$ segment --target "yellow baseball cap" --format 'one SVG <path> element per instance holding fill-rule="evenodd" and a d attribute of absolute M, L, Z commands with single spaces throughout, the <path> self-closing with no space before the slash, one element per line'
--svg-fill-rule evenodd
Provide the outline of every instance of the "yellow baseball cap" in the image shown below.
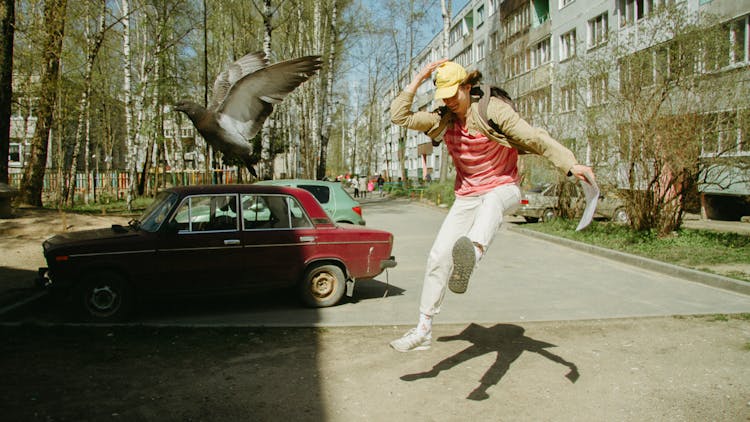
<path fill-rule="evenodd" d="M 440 65 L 437 69 L 434 76 L 434 82 L 436 87 L 435 94 L 435 99 L 443 99 L 453 97 L 456 93 L 459 85 L 463 82 L 467 75 L 466 70 L 460 65 L 454 62 L 447 61 Z"/>

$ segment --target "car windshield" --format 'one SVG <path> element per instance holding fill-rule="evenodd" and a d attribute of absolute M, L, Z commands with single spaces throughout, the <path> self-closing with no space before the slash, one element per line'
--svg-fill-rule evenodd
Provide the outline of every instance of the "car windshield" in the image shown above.
<path fill-rule="evenodd" d="M 159 193 L 151 204 L 147 208 L 141 216 L 139 220 L 139 228 L 144 231 L 153 232 L 157 231 L 166 218 L 169 212 L 173 207 L 178 198 L 178 195 L 174 193 L 164 191 Z"/>

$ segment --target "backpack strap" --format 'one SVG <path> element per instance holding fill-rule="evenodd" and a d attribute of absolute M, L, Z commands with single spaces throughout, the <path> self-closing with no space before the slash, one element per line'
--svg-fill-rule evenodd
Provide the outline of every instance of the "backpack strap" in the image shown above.
<path fill-rule="evenodd" d="M 480 89 L 482 94 L 478 103 L 478 109 L 479 115 L 483 123 L 488 126 L 494 129 L 496 132 L 501 133 L 501 131 L 496 123 L 488 119 L 487 110 L 490 99 L 493 95 L 492 88 L 494 88 L 487 84 L 481 84 Z"/>

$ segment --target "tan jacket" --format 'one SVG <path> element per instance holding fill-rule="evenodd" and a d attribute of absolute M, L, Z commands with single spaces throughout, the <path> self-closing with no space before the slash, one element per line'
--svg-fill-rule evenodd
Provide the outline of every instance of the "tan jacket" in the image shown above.
<path fill-rule="evenodd" d="M 533 127 L 520 117 L 510 105 L 494 97 L 489 100 L 487 111 L 487 118 L 498 125 L 501 132 L 496 131 L 482 120 L 478 113 L 478 98 L 473 98 L 466 122 L 469 131 L 483 133 L 489 138 L 505 146 L 514 148 L 523 153 L 532 153 L 546 157 L 565 174 L 578 162 L 573 153 L 550 136 L 548 132 L 542 129 Z M 433 140 L 441 140 L 445 132 L 453 123 L 454 114 L 449 111 L 442 113 L 421 111 L 411 112 L 414 94 L 403 90 L 392 102 L 390 110 L 392 122 L 397 125 L 423 132 Z"/>

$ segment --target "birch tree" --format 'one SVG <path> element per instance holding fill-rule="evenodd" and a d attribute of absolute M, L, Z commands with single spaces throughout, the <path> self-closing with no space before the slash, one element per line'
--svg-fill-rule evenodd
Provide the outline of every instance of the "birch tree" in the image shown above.
<path fill-rule="evenodd" d="M 441 0 L 441 11 L 443 20 L 442 41 L 442 57 L 448 57 L 450 42 L 449 33 L 450 35 L 451 15 L 451 0 Z M 440 182 L 445 182 L 447 179 L 449 162 L 447 148 L 444 141 L 439 145 L 440 151 Z"/>
<path fill-rule="evenodd" d="M 107 9 L 106 0 L 98 0 L 100 9 L 98 11 L 97 26 L 93 33 L 89 33 L 89 3 L 86 4 L 85 31 L 86 38 L 87 56 L 83 78 L 84 85 L 79 103 L 75 140 L 73 151 L 72 164 L 67 172 L 63 200 L 72 205 L 74 197 L 76 166 L 82 142 L 85 146 L 84 160 L 86 168 L 84 173 L 88 175 L 88 147 L 90 140 L 90 102 L 94 64 L 104 39 L 107 30 L 113 26 L 105 27 L 105 17 Z M 87 182 L 85 200 L 87 204 L 89 199 L 88 191 L 90 187 Z"/>

